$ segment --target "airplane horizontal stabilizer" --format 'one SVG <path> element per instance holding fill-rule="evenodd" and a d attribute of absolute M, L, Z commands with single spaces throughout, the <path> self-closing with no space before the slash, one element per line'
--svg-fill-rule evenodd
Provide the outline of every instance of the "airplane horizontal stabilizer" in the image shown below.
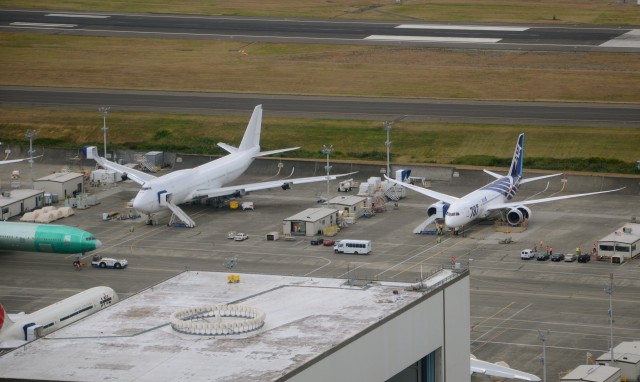
<path fill-rule="evenodd" d="M 532 374 L 521 371 L 489 362 L 476 359 L 475 357 L 471 356 L 471 372 L 497 377 L 516 379 L 526 381 L 540 381 L 540 378 Z"/>
<path fill-rule="evenodd" d="M 301 147 L 294 147 L 292 148 L 280 149 L 276 150 L 261 152 L 260 152 L 255 156 L 258 157 L 259 157 L 271 155 L 286 152 L 296 150 L 300 148 Z"/>
<path fill-rule="evenodd" d="M 521 179 L 520 184 L 523 184 L 531 182 L 548 178 L 558 176 L 563 175 L 562 173 L 558 173 L 556 174 L 547 175 L 531 178 Z"/>
<path fill-rule="evenodd" d="M 410 189 L 414 191 L 430 197 L 450 204 L 456 202 L 459 198 L 452 196 L 434 191 L 418 186 L 413 185 L 408 183 L 400 182 L 390 178 L 386 174 L 385 176 L 386 179 L 394 183 Z"/>
<path fill-rule="evenodd" d="M 116 172 L 122 176 L 126 175 L 126 178 L 130 179 L 141 185 L 147 181 L 157 178 L 154 176 L 134 169 L 127 166 L 115 163 L 108 160 L 99 156 L 96 146 L 90 146 L 83 149 L 86 158 L 90 159 L 94 159 L 98 164 L 105 168 Z"/>
<path fill-rule="evenodd" d="M 288 189 L 291 185 L 325 181 L 328 179 L 330 180 L 334 180 L 340 177 L 349 176 L 358 172 L 352 172 L 350 173 L 325 176 L 320 176 L 301 178 L 289 178 L 265 182 L 261 182 L 248 184 L 244 184 L 208 189 L 201 189 L 193 191 L 189 198 L 195 199 L 200 198 L 208 198 L 232 195 L 237 193 L 241 195 L 245 193 L 256 191 L 276 188 L 281 187 L 284 189 Z"/>
<path fill-rule="evenodd" d="M 496 178 L 496 179 L 500 179 L 504 177 L 504 176 L 488 170 L 484 169 L 483 171 L 488 174 Z"/>
<path fill-rule="evenodd" d="M 219 147 L 232 154 L 238 151 L 238 148 L 235 147 L 222 142 L 217 143 L 217 144 Z"/>
<path fill-rule="evenodd" d="M 626 187 L 616 189 L 589 193 L 567 195 L 540 199 L 529 200 L 525 200 L 518 202 L 502 203 L 504 204 L 494 205 L 487 210 L 495 210 L 509 208 L 514 208 L 520 206 L 528 205 L 567 199 L 587 196 L 607 193 L 619 191 Z"/>

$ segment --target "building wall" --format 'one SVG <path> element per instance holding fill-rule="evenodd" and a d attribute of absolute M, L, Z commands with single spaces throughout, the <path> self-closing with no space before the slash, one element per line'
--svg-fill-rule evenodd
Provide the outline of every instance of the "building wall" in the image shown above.
<path fill-rule="evenodd" d="M 20 215 L 25 212 L 31 211 L 35 209 L 39 208 L 43 206 L 44 196 L 44 192 L 19 200 L 18 200 L 3 207 L 0 207 L 0 220 L 6 220 L 12 217 Z"/>
<path fill-rule="evenodd" d="M 68 196 L 70 197 L 73 196 L 73 192 L 79 190 L 81 192 L 83 180 L 81 174 L 78 178 L 72 179 L 65 182 L 57 182 L 45 180 L 40 181 L 36 179 L 33 183 L 35 189 L 43 190 L 52 194 L 58 195 L 60 200 L 61 200 Z"/>
<path fill-rule="evenodd" d="M 439 368 L 443 381 L 458 382 L 470 381 L 469 348 L 469 284 L 467 276 L 407 310 L 385 322 L 351 342 L 325 356 L 288 380 L 293 382 L 338 381 L 386 381 L 437 349 L 445 349 L 446 356 L 441 359 L 442 363 Z"/>

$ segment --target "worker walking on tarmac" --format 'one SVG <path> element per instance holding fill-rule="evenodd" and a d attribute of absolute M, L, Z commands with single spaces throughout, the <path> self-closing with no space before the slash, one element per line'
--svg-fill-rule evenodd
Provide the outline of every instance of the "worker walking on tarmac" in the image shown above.
<path fill-rule="evenodd" d="M 576 254 L 579 255 L 581 254 L 580 247 L 576 247 Z"/>

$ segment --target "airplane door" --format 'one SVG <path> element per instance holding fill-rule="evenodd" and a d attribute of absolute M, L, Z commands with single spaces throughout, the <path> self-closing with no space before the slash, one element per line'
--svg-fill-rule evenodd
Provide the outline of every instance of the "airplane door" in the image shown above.
<path fill-rule="evenodd" d="M 163 190 L 158 192 L 158 197 L 159 205 L 162 206 L 167 206 L 168 202 L 171 202 L 172 194 L 169 193 L 165 190 Z"/>
<path fill-rule="evenodd" d="M 64 244 L 68 246 L 69 244 L 70 246 L 71 240 L 71 235 L 65 235 L 63 240 Z"/>

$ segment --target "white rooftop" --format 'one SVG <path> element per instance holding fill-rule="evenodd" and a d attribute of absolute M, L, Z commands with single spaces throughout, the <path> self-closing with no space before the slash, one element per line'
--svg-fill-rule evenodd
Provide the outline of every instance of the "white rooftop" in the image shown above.
<path fill-rule="evenodd" d="M 326 208 L 322 207 L 320 208 L 309 208 L 285 219 L 283 219 L 287 221 L 291 220 L 302 221 L 313 222 L 328 216 L 337 212 L 337 210 L 332 208 Z"/>
<path fill-rule="evenodd" d="M 207 380 L 250 381 L 270 381 L 281 377 L 364 331 L 420 298 L 424 293 L 404 290 L 410 285 L 405 283 L 374 283 L 364 288 L 347 286 L 346 280 L 299 277 L 240 274 L 240 282 L 232 285 L 227 282 L 228 273 L 198 272 L 193 271 L 184 273 L 122 301 L 106 309 L 0 357 L 0 368 L 3 378 L 22 378 L 56 380 L 159 381 L 164 380 L 201 381 Z M 265 325 L 255 333 L 226 336 L 189 335 L 175 332 L 169 324 L 170 315 L 177 310 L 192 307 L 219 304 L 238 304 L 260 309 L 266 313 Z M 456 274 L 444 269 L 424 282 L 434 287 Z"/>
<path fill-rule="evenodd" d="M 62 183 L 71 180 L 83 177 L 83 174 L 74 172 L 56 172 L 58 173 L 53 173 L 35 180 L 36 182 L 43 181 L 47 181 L 58 182 Z"/>
<path fill-rule="evenodd" d="M 577 381 L 600 382 L 604 382 L 613 376 L 620 373 L 620 369 L 616 367 L 612 367 L 604 365 L 580 365 L 568 374 L 561 378 L 561 381 Z"/>
<path fill-rule="evenodd" d="M 333 198 L 329 201 L 330 204 L 351 205 L 355 205 L 367 199 L 364 197 L 359 196 L 355 195 L 349 195 L 347 196 L 337 196 Z"/>
<path fill-rule="evenodd" d="M 630 342 L 623 342 L 618 345 L 614 347 L 613 351 L 615 360 L 618 361 L 633 364 L 640 364 L 640 341 L 634 341 Z M 597 358 L 597 361 L 611 361 L 611 356 L 610 352 L 606 352 Z"/>
<path fill-rule="evenodd" d="M 627 223 L 622 227 L 616 230 L 612 233 L 601 239 L 598 241 L 613 241 L 623 243 L 631 244 L 637 242 L 640 238 L 640 224 L 631 223 Z M 625 228 L 631 231 L 630 233 L 624 232 Z"/>
<path fill-rule="evenodd" d="M 45 192 L 41 190 L 25 189 L 13 189 L 11 190 L 4 191 L 4 193 L 0 195 L 0 206 L 4 206 L 12 204 L 34 196 L 39 195 Z"/>

